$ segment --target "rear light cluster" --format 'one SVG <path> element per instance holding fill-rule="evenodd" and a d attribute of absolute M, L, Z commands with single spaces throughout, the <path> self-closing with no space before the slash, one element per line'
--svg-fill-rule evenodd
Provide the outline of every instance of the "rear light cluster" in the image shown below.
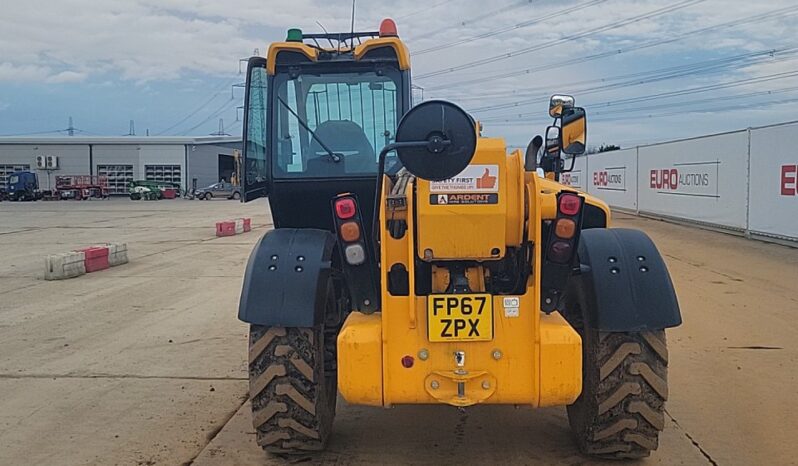
<path fill-rule="evenodd" d="M 347 263 L 354 266 L 360 265 L 366 262 L 366 248 L 362 233 L 360 216 L 355 198 L 348 194 L 344 194 L 334 199 L 333 203 L 338 237 L 343 244 L 344 256 Z"/>
<path fill-rule="evenodd" d="M 558 210 L 557 217 L 553 226 L 553 231 L 549 241 L 549 246 L 547 252 L 547 259 L 552 262 L 558 264 L 569 264 L 573 259 L 576 246 L 581 213 L 583 202 L 583 198 L 574 193 L 565 192 L 558 195 Z"/>
<path fill-rule="evenodd" d="M 548 313 L 561 308 L 565 291 L 570 277 L 574 272 L 583 214 L 584 198 L 573 192 L 560 192 L 557 198 L 557 216 L 550 224 L 549 232 L 546 244 L 541 276 L 541 310 Z"/>
<path fill-rule="evenodd" d="M 370 313 L 379 309 L 380 304 L 379 281 L 378 283 L 379 272 L 374 258 L 369 257 L 368 251 L 367 232 L 364 228 L 363 218 L 357 196 L 352 193 L 344 193 L 332 198 L 331 207 L 337 241 L 343 257 L 341 268 L 344 275 L 344 279 L 353 308 L 362 312 Z"/>

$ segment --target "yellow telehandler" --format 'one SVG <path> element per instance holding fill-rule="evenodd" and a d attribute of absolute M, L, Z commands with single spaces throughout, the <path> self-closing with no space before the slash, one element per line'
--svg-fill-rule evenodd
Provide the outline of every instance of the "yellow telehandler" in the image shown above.
<path fill-rule="evenodd" d="M 678 303 L 666 266 L 652 241 L 641 231 L 610 228 L 610 210 L 603 201 L 558 183 L 560 173 L 567 170 L 563 155 L 577 156 L 586 150 L 586 114 L 570 96 L 554 95 L 549 112 L 555 123 L 547 129 L 542 161 L 525 159 L 519 150 L 508 154 L 503 139 L 481 137 L 476 120 L 453 103 L 433 100 L 411 105 L 410 55 L 389 18 L 374 32 L 307 34 L 291 28 L 285 41 L 271 44 L 266 57 L 251 57 L 248 65 L 242 175 L 244 202 L 268 195 L 275 228 L 260 239 L 247 262 L 238 318 L 250 324 L 249 371 L 253 421 L 259 445 L 269 452 L 286 455 L 324 449 L 330 437 L 338 392 L 348 403 L 387 407 L 403 404 L 445 404 L 460 408 L 481 404 L 565 406 L 578 446 L 584 453 L 607 458 L 639 458 L 657 448 L 668 392 L 665 329 L 682 323 Z"/>

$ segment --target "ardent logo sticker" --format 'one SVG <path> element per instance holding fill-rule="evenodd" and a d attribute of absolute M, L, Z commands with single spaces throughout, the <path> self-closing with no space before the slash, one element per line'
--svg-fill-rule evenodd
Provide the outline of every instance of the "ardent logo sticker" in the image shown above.
<path fill-rule="evenodd" d="M 497 193 L 499 185 L 499 165 L 469 165 L 460 173 L 454 177 L 443 181 L 435 181 L 430 183 L 430 191 L 435 193 L 480 192 L 490 192 Z"/>
<path fill-rule="evenodd" d="M 451 194 L 430 194 L 430 204 L 435 205 L 473 205 L 498 204 L 498 193 L 453 193 Z"/>

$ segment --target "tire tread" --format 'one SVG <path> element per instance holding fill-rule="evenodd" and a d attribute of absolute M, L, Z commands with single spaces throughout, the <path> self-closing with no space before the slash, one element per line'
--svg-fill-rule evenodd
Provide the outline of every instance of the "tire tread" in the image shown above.
<path fill-rule="evenodd" d="M 585 453 L 607 459 L 646 458 L 658 445 L 658 435 L 665 427 L 664 404 L 668 396 L 667 379 L 668 355 L 664 331 L 632 332 L 603 332 L 587 329 L 584 354 L 584 383 L 583 392 L 575 403 L 568 407 L 569 418 L 581 450 Z"/>
<path fill-rule="evenodd" d="M 329 436 L 334 410 L 335 399 L 334 392 L 331 400 L 325 384 L 322 350 L 313 343 L 321 340 L 316 337 L 317 329 L 268 327 L 253 325 L 250 331 L 249 371 L 250 375 L 250 395 L 252 404 L 253 424 L 257 432 L 257 442 L 265 451 L 281 455 L 302 454 L 323 449 Z"/>

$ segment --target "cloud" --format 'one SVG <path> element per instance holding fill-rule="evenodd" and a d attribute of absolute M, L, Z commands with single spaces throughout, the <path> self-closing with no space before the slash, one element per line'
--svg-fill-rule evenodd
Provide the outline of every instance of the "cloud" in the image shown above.
<path fill-rule="evenodd" d="M 0 81 L 9 81 L 28 82 L 41 80 L 48 75 L 51 71 L 49 68 L 31 64 L 18 65 L 8 62 L 0 62 Z"/>
<path fill-rule="evenodd" d="M 514 114 L 540 111 L 541 118 L 529 120 L 529 128 L 538 127 L 545 118 L 545 99 L 550 93 L 583 89 L 614 76 L 692 63 L 752 51 L 798 44 L 798 36 L 794 24 L 798 10 L 766 21 L 720 29 L 650 48 L 548 69 L 546 65 L 627 48 L 651 41 L 663 41 L 708 26 L 748 18 L 779 8 L 795 6 L 794 0 L 771 0 L 766 3 L 743 0 L 708 0 L 656 17 L 589 34 L 582 34 L 674 4 L 678 0 L 610 0 L 582 8 L 589 0 L 495 0 L 487 3 L 481 0 L 360 0 L 356 11 L 357 30 L 375 30 L 383 17 L 394 17 L 411 51 L 461 41 L 465 43 L 413 57 L 415 77 L 497 56 L 501 59 L 428 78 L 415 78 L 415 84 L 432 89 L 424 97 L 448 97 L 471 109 L 520 100 L 518 95 L 534 96 L 540 100 L 517 109 L 477 112 L 476 118 L 513 119 Z M 231 76 L 237 71 L 237 61 L 258 47 L 263 55 L 268 42 L 283 39 L 287 27 L 299 27 L 306 31 L 319 31 L 318 20 L 330 31 L 349 31 L 351 0 L 230 0 L 223 2 L 216 0 L 27 0 L 4 5 L 0 19 L 0 81 L 26 84 L 41 83 L 99 86 L 133 83 L 137 93 L 148 87 L 159 93 L 163 81 L 191 80 L 179 93 L 188 93 L 196 77 Z M 793 62 L 777 61 L 771 64 L 725 69 L 577 97 L 583 103 L 610 101 L 624 96 L 651 94 L 712 82 L 720 82 L 796 68 Z M 493 134 L 507 134 L 519 144 L 532 129 L 493 122 L 488 127 Z M 591 133 L 612 142 L 612 124 L 601 124 Z M 515 52 L 573 36 L 581 37 L 519 54 Z M 574 9 L 568 14 L 523 25 L 566 9 Z M 728 90 L 729 95 L 751 89 Z M 510 26 L 511 32 L 495 33 Z M 165 96 L 164 106 L 172 102 Z"/>
<path fill-rule="evenodd" d="M 47 77 L 46 80 L 47 83 L 61 83 L 78 82 L 82 81 L 86 78 L 87 74 L 82 72 L 68 71 L 62 71 Z"/>

